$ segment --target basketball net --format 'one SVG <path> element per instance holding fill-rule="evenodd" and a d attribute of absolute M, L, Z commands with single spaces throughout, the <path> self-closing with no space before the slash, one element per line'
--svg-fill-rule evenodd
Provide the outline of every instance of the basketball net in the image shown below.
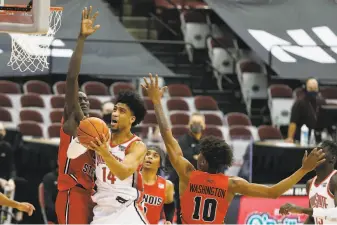
<path fill-rule="evenodd" d="M 14 70 L 18 70 L 22 72 L 29 71 L 31 72 L 42 71 L 49 68 L 48 56 L 52 56 L 51 50 L 49 48 L 53 41 L 56 33 L 59 29 L 61 25 L 62 12 L 62 8 L 55 7 L 50 10 L 49 22 L 50 26 L 47 34 L 33 34 L 11 33 L 8 34 L 11 36 L 12 42 L 12 50 L 10 59 L 7 65 L 11 67 Z"/>

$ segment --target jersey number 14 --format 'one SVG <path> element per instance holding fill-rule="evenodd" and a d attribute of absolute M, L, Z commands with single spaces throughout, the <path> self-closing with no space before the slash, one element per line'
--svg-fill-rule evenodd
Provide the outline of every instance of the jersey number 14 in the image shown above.
<path fill-rule="evenodd" d="M 107 182 L 108 179 L 111 183 L 111 184 L 115 184 L 114 183 L 116 180 L 115 176 L 109 171 L 108 175 L 107 172 L 107 168 L 105 167 L 102 168 L 103 174 L 103 181 L 106 182 Z"/>
<path fill-rule="evenodd" d="M 195 220 L 200 220 L 200 216 L 204 222 L 213 222 L 215 219 L 217 207 L 217 200 L 215 199 L 210 198 L 202 199 L 202 197 L 198 196 L 194 198 L 194 209 L 192 217 Z M 203 208 L 200 207 L 203 206 Z"/>

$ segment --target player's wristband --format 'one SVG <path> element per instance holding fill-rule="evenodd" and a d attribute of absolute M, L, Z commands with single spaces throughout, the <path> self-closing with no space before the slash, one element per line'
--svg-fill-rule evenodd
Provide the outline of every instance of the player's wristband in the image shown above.
<path fill-rule="evenodd" d="M 166 221 L 170 221 L 172 223 L 174 216 L 175 209 L 175 205 L 173 201 L 172 203 L 166 204 L 164 204 L 164 211 L 166 219 Z"/>

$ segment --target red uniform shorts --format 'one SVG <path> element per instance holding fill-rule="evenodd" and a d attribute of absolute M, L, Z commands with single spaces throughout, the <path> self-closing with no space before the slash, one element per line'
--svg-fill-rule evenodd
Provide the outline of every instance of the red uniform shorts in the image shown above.
<path fill-rule="evenodd" d="M 59 224 L 88 224 L 92 221 L 93 215 L 93 208 L 94 204 L 91 198 L 91 192 L 80 187 L 76 186 L 66 191 L 59 191 L 57 197 L 55 205 L 55 209 L 57 216 Z"/>

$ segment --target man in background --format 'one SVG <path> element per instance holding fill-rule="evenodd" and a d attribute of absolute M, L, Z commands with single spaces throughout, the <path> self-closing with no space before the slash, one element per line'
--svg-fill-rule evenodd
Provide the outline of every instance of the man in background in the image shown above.
<path fill-rule="evenodd" d="M 288 136 L 286 142 L 292 143 L 296 141 L 300 141 L 301 127 L 305 124 L 309 129 L 309 139 L 311 135 L 311 131 L 317 127 L 317 119 L 319 116 L 319 112 L 322 105 L 326 104 L 324 99 L 320 96 L 319 89 L 318 80 L 311 78 L 306 81 L 305 88 L 305 93 L 304 97 L 297 99 L 292 106 L 290 123 L 288 130 Z M 320 142 L 321 140 L 320 133 L 315 134 L 316 142 Z"/>
<path fill-rule="evenodd" d="M 6 141 L 4 139 L 6 135 L 6 131 L 3 124 L 1 122 L 0 124 L 0 185 L 3 189 L 5 185 L 6 186 L 11 188 L 14 190 L 15 186 L 14 179 L 16 175 L 15 164 L 14 155 L 14 151 L 11 145 Z"/>
<path fill-rule="evenodd" d="M 51 166 L 52 167 L 52 171 L 46 174 L 43 178 L 44 192 L 45 206 L 46 216 L 48 220 L 56 224 L 58 223 L 58 222 L 55 210 L 55 205 L 57 194 L 57 186 L 58 168 L 56 164 L 56 162 L 53 162 Z"/>
<path fill-rule="evenodd" d="M 189 133 L 182 136 L 177 140 L 183 152 L 183 156 L 195 167 L 197 167 L 197 161 L 199 153 L 200 153 L 199 142 L 202 136 L 202 134 L 206 126 L 205 122 L 205 118 L 203 114 L 196 112 L 191 115 L 189 125 Z M 168 170 L 169 179 L 174 185 L 176 209 L 177 211 L 177 224 L 181 224 L 180 213 L 179 178 L 176 172 L 172 167 L 169 160 L 167 159 L 166 169 Z"/>

